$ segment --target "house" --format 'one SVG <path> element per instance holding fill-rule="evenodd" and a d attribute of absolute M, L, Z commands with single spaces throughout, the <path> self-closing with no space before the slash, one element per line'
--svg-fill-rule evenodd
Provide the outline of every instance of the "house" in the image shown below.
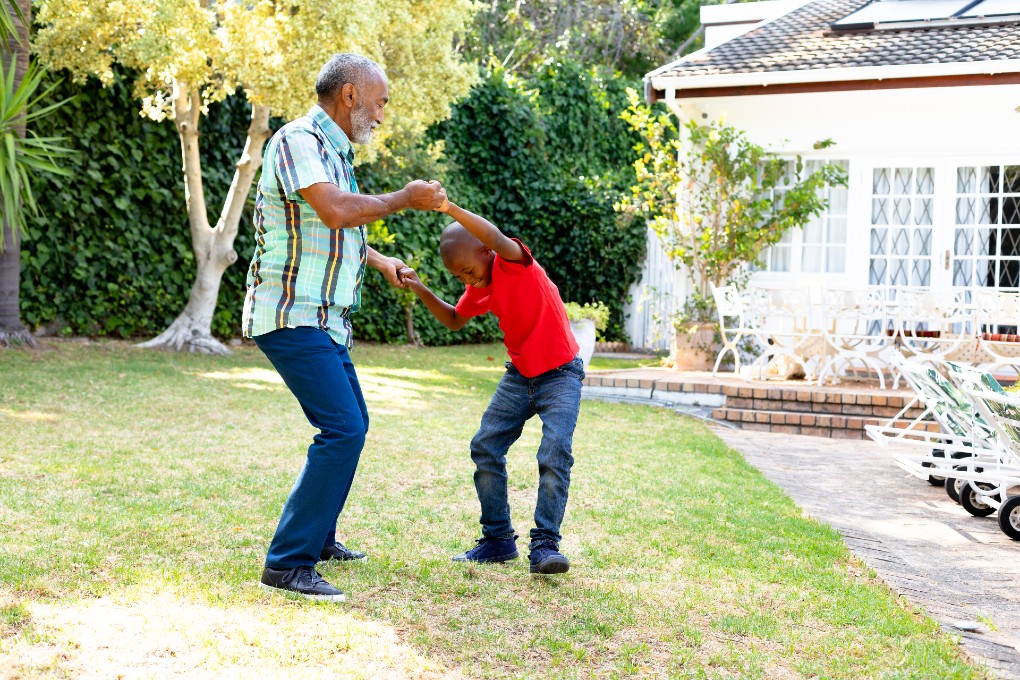
<path fill-rule="evenodd" d="M 811 275 L 852 285 L 908 285 L 969 292 L 984 287 L 1020 289 L 1020 0 L 779 0 L 702 7 L 707 47 L 646 75 L 646 100 L 664 102 L 682 122 L 719 120 L 745 131 L 750 140 L 781 154 L 844 164 L 849 174 L 849 187 L 830 190 L 828 212 L 766 253 L 764 268 L 777 279 Z M 649 254 L 641 282 L 633 289 L 629 329 L 634 346 L 668 347 L 668 318 L 686 296 L 685 278 L 676 273 L 650 233 Z M 816 141 L 833 139 L 831 148 L 814 150 Z"/>

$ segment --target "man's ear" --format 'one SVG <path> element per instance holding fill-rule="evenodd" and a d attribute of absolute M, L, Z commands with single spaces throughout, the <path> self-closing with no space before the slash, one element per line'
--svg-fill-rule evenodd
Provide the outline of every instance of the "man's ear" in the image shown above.
<path fill-rule="evenodd" d="M 340 101 L 348 108 L 354 108 L 357 96 L 357 92 L 355 86 L 351 83 L 345 83 L 342 87 L 339 96 Z"/>

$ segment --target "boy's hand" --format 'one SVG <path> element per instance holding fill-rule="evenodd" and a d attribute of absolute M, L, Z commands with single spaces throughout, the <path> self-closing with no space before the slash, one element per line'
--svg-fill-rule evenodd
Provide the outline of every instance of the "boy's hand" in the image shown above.
<path fill-rule="evenodd" d="M 424 286 L 414 270 L 405 266 L 399 271 L 399 275 L 404 285 L 403 287 L 412 290 L 421 290 Z"/>
<path fill-rule="evenodd" d="M 410 208 L 428 211 L 437 210 L 446 200 L 446 193 L 440 182 L 436 180 L 414 180 L 406 185 L 404 189 L 409 195 Z"/>

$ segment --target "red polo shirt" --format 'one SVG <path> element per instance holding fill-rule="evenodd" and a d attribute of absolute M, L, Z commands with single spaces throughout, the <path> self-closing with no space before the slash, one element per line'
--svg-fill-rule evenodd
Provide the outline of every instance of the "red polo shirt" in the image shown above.
<path fill-rule="evenodd" d="M 524 262 L 509 262 L 497 255 L 493 263 L 491 283 L 485 289 L 468 286 L 456 306 L 456 312 L 463 317 L 472 317 L 491 312 L 498 318 L 510 360 L 523 376 L 531 378 L 569 362 L 576 356 L 579 348 L 575 340 L 558 290 L 524 244 L 515 238 L 527 257 Z"/>

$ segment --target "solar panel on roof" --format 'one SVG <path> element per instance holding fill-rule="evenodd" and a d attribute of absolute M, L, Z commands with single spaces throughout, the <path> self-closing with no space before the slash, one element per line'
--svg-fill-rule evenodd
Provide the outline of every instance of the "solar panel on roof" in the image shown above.
<path fill-rule="evenodd" d="M 971 8 L 957 15 L 962 18 L 1007 16 L 1014 15 L 1020 15 L 1020 0 L 983 0 Z"/>
<path fill-rule="evenodd" d="M 833 29 L 856 29 L 871 28 L 884 23 L 920 22 L 948 19 L 972 4 L 973 0 L 876 0 L 832 24 Z M 1009 3 L 1015 0 L 998 0 Z"/>

